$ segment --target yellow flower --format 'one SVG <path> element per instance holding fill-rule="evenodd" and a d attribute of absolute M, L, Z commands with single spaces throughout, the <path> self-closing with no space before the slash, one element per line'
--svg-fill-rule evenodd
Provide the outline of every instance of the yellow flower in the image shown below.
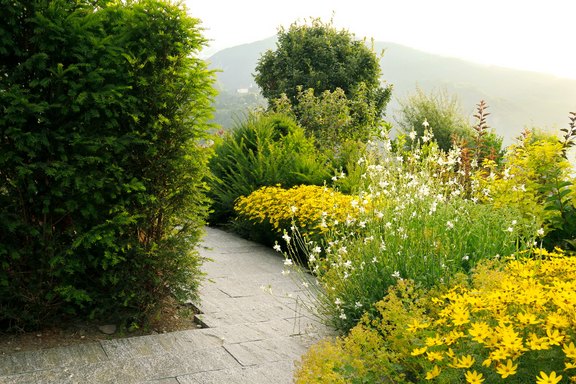
<path fill-rule="evenodd" d="M 568 358 L 572 359 L 576 359 L 576 347 L 572 341 L 569 345 L 564 344 L 562 349 L 566 356 Z"/>
<path fill-rule="evenodd" d="M 429 351 L 431 352 L 427 352 L 427 356 L 428 360 L 432 362 L 435 361 L 441 361 L 443 360 L 443 356 L 441 352 Z"/>
<path fill-rule="evenodd" d="M 467 369 L 471 367 L 474 364 L 475 360 L 471 355 L 466 355 L 464 356 L 463 356 L 459 359 L 454 359 L 453 364 L 450 366 L 457 368 L 463 368 Z"/>
<path fill-rule="evenodd" d="M 416 356 L 424 354 L 427 350 L 427 349 L 426 345 L 425 347 L 419 348 L 414 349 L 411 353 L 412 356 Z"/>
<path fill-rule="evenodd" d="M 564 341 L 564 336 L 560 334 L 558 330 L 554 328 L 553 332 L 551 329 L 547 329 L 546 331 L 548 338 L 549 344 L 554 345 L 560 345 L 560 342 Z"/>
<path fill-rule="evenodd" d="M 495 350 L 490 354 L 490 359 L 495 360 L 502 360 L 506 359 L 511 356 L 510 355 L 506 349 L 502 348 L 499 348 Z"/>
<path fill-rule="evenodd" d="M 426 374 L 425 379 L 427 380 L 431 380 L 440 375 L 441 371 L 439 367 L 438 366 L 434 366 L 434 368 Z"/>
<path fill-rule="evenodd" d="M 469 384 L 480 384 L 485 381 L 484 380 L 482 373 L 478 373 L 474 370 L 473 372 L 469 371 L 466 372 L 465 375 L 466 382 Z"/>
<path fill-rule="evenodd" d="M 473 338 L 473 340 L 479 343 L 484 343 L 486 339 L 490 336 L 491 332 L 490 326 L 487 323 L 483 322 L 480 322 L 472 324 L 468 332 Z"/>
<path fill-rule="evenodd" d="M 572 361 L 574 362 L 565 362 L 565 369 L 563 370 L 575 369 L 576 367 L 576 362 Z"/>
<path fill-rule="evenodd" d="M 443 344 L 442 339 L 437 335 L 434 336 L 436 337 L 427 337 L 425 342 L 427 346 L 431 347 L 434 346 L 438 346 Z"/>
<path fill-rule="evenodd" d="M 512 375 L 516 374 L 518 366 L 517 364 L 515 365 L 514 366 L 512 360 L 508 359 L 506 365 L 500 364 L 496 369 L 497 373 L 500 374 L 503 379 L 511 375 Z"/>
<path fill-rule="evenodd" d="M 540 338 L 534 333 L 530 332 L 528 340 L 528 347 L 532 350 L 545 350 L 550 349 L 550 345 L 548 342 L 548 338 L 544 337 Z"/>
<path fill-rule="evenodd" d="M 488 358 L 486 359 L 482 362 L 482 366 L 487 367 L 489 367 L 491 365 L 492 361 L 492 359 Z"/>
<path fill-rule="evenodd" d="M 557 377 L 555 371 L 552 371 L 549 376 L 545 373 L 542 370 L 540 373 L 540 377 L 537 377 L 536 383 L 539 384 L 557 384 L 562 379 L 562 375 L 558 376 Z"/>

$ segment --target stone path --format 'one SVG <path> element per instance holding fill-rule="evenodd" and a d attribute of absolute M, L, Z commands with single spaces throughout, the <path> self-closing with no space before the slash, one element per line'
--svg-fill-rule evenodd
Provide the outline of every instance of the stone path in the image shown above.
<path fill-rule="evenodd" d="M 0 356 L 0 384 L 93 383 L 220 384 L 244 384 L 291 383 L 294 363 L 318 337 L 329 334 L 329 330 L 316 322 L 297 301 L 286 296 L 298 296 L 299 287 L 292 279 L 281 275 L 283 260 L 279 254 L 267 248 L 216 229 L 208 228 L 201 250 L 202 255 L 214 261 L 205 263 L 203 268 L 211 282 L 206 282 L 199 293 L 203 301 L 198 305 L 203 314 L 199 316 L 208 328 L 122 339 L 109 340 L 46 350 L 21 352 Z M 271 285 L 273 295 L 261 289 Z"/>

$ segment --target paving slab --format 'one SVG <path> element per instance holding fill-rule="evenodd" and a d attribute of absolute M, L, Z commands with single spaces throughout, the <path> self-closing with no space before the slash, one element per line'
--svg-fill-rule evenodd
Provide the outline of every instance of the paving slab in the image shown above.
<path fill-rule="evenodd" d="M 154 384 L 276 384 L 291 383 L 295 363 L 313 342 L 332 333 L 329 329 L 319 324 L 302 303 L 307 301 L 301 286 L 289 276 L 282 276 L 283 258 L 277 252 L 218 229 L 208 228 L 199 251 L 202 256 L 213 261 L 206 261 L 202 267 L 208 278 L 200 289 L 201 302 L 194 303 L 202 313 L 198 316 L 208 328 L 129 338 L 108 340 L 45 350 L 21 352 L 0 356 L 0 384 L 103 384 L 107 383 L 138 384 L 143 383 Z"/>

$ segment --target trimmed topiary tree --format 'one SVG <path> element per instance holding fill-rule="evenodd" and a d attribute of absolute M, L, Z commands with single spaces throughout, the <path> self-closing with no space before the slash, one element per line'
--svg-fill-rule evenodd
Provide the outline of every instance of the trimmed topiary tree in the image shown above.
<path fill-rule="evenodd" d="M 4 16 L 0 31 L 0 300 L 0 325 L 4 329 L 14 326 L 36 326 L 49 319 L 59 319 L 66 315 L 85 316 L 122 321 L 139 321 L 164 297 L 194 295 L 198 284 L 200 258 L 193 249 L 200 236 L 207 210 L 203 180 L 207 171 L 208 150 L 200 146 L 213 95 L 212 74 L 203 62 L 193 56 L 206 43 L 198 28 L 198 20 L 189 17 L 184 9 L 162 0 L 148 0 L 121 2 L 79 0 L 72 2 L 63 0 L 30 2 L 0 0 Z"/>

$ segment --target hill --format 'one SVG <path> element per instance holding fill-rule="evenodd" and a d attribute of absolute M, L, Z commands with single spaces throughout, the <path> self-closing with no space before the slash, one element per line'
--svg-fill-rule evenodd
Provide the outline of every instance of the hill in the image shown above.
<path fill-rule="evenodd" d="M 385 42 L 375 42 L 376 51 L 385 50 L 381 63 L 383 75 L 381 80 L 393 85 L 393 100 L 387 108 L 388 120 L 393 121 L 398 108 L 398 99 L 402 99 L 419 87 L 427 92 L 433 89 L 445 89 L 451 94 L 457 95 L 461 103 L 463 114 L 471 116 L 477 103 L 483 99 L 489 104 L 491 114 L 488 118 L 488 122 L 504 139 L 505 144 L 509 144 L 525 127 L 538 127 L 555 131 L 568 126 L 568 113 L 576 110 L 576 80 L 559 78 L 544 74 L 483 65 L 454 58 L 435 55 L 397 44 Z M 221 93 L 216 102 L 217 113 L 216 120 L 225 127 L 229 126 L 235 113 L 241 113 L 248 107 L 264 104 L 264 100 L 260 97 L 252 75 L 260 55 L 268 49 L 274 49 L 276 39 L 272 37 L 267 39 L 222 50 L 208 59 L 211 68 L 221 70 L 217 75 L 217 86 Z"/>

